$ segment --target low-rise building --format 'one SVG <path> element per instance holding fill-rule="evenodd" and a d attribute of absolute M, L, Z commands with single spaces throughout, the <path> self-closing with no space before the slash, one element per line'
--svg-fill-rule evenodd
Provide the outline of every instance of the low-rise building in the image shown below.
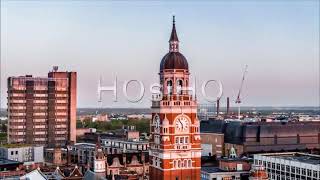
<path fill-rule="evenodd" d="M 246 157 L 237 157 L 236 152 L 234 148 L 232 148 L 228 156 L 228 157 L 219 158 L 218 161 L 219 166 L 202 166 L 201 169 L 201 179 L 204 180 L 227 180 L 248 179 L 251 170 L 250 159 Z"/>
<path fill-rule="evenodd" d="M 228 154 L 228 151 L 233 147 L 237 150 L 238 156 L 245 155 L 247 156 L 253 154 L 270 152 L 281 152 L 296 151 L 305 152 L 320 151 L 320 123 L 311 121 L 305 122 L 246 122 L 235 120 L 231 121 L 211 120 L 206 121 L 201 121 L 200 128 L 201 133 L 219 133 L 224 134 L 224 154 Z"/>
<path fill-rule="evenodd" d="M 294 152 L 292 153 L 278 153 L 256 154 L 254 156 L 254 165 L 260 165 L 264 166 L 268 174 L 270 180 L 285 179 L 295 179 L 316 180 L 320 180 L 320 156 L 311 154 L 299 153 Z"/>
<path fill-rule="evenodd" d="M 83 136 L 87 133 L 95 133 L 96 131 L 96 129 L 94 128 L 77 128 L 76 131 L 76 135 L 77 137 L 82 136 Z"/>
<path fill-rule="evenodd" d="M 19 144 L 8 144 L 6 145 L 2 145 L 0 148 L 0 158 L 2 158 L 17 161 L 24 163 L 24 165 L 30 165 L 34 164 L 43 163 L 44 161 L 44 154 L 43 156 L 44 151 L 44 147 L 42 146 L 35 146 Z"/>
<path fill-rule="evenodd" d="M 224 156 L 223 152 L 224 140 L 224 134 L 220 133 L 207 133 L 203 132 L 199 135 L 201 136 L 202 150 L 203 151 L 202 154 L 204 156 L 210 156 L 215 155 L 218 157 Z"/>
<path fill-rule="evenodd" d="M 248 178 L 249 174 L 249 172 L 247 171 L 230 171 L 222 170 L 218 167 L 201 167 L 201 180 L 238 180 Z"/>
<path fill-rule="evenodd" d="M 0 179 L 6 179 L 15 178 L 25 174 L 25 171 L 20 169 L 24 168 L 23 167 L 23 163 L 22 162 L 6 159 L 0 158 Z"/>
<path fill-rule="evenodd" d="M 111 138 L 107 139 L 102 139 L 102 144 L 104 147 L 106 152 L 110 154 L 115 153 L 115 154 L 119 153 L 128 152 L 139 152 L 141 151 L 148 152 L 149 148 L 149 142 L 147 141 L 127 141 L 119 139 Z"/>

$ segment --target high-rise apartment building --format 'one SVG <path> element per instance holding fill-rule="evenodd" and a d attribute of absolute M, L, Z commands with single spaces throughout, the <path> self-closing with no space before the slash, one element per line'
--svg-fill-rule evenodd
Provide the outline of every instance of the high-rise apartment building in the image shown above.
<path fill-rule="evenodd" d="M 52 146 L 63 146 L 69 143 L 74 143 L 76 140 L 76 126 L 77 78 L 76 72 L 59 72 L 57 67 L 54 67 L 54 70 L 48 73 L 48 77 L 33 77 L 30 75 L 14 77 L 8 77 L 8 143 L 17 143 L 32 144 Z"/>

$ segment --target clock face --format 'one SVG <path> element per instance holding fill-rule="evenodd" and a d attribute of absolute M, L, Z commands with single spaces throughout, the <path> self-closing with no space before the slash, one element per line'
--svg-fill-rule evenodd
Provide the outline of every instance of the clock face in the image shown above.
<path fill-rule="evenodd" d="M 177 130 L 179 131 L 186 132 L 189 128 L 189 121 L 186 117 L 182 116 L 181 116 L 177 118 L 176 121 L 175 125 Z"/>
<path fill-rule="evenodd" d="M 157 115 L 156 114 L 154 118 L 155 128 L 158 129 L 159 129 L 160 125 L 160 117 Z"/>

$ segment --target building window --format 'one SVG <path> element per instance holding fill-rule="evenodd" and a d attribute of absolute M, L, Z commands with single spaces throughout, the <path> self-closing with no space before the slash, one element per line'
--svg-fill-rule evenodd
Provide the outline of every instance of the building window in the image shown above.
<path fill-rule="evenodd" d="M 183 85 L 182 80 L 178 80 L 177 85 L 177 94 L 181 95 L 182 93 L 182 87 Z"/>
<path fill-rule="evenodd" d="M 297 174 L 300 174 L 300 168 L 295 169 L 297 170 Z"/>
<path fill-rule="evenodd" d="M 163 132 L 166 133 L 168 133 L 168 128 L 163 128 Z"/>
<path fill-rule="evenodd" d="M 307 171 L 307 176 L 310 177 L 311 177 L 311 174 L 312 172 L 309 168 Z"/>
<path fill-rule="evenodd" d="M 180 137 L 180 144 L 183 144 L 184 142 L 184 138 L 182 137 Z"/>
<path fill-rule="evenodd" d="M 168 81 L 167 82 L 167 90 L 169 95 L 172 95 L 172 81 L 170 80 Z"/>
<path fill-rule="evenodd" d="M 189 167 L 188 164 L 188 160 L 186 158 L 184 161 L 184 167 Z"/>
<path fill-rule="evenodd" d="M 192 161 L 190 160 L 188 160 L 188 167 L 192 167 Z"/>

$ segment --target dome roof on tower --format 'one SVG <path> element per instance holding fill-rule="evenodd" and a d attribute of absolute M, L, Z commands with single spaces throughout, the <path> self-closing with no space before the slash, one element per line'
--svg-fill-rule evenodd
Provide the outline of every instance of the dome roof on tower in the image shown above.
<path fill-rule="evenodd" d="M 164 70 L 165 69 L 183 69 L 188 70 L 188 63 L 186 58 L 179 52 L 169 52 L 163 57 L 161 62 L 160 65 L 160 71 Z"/>
<path fill-rule="evenodd" d="M 166 69 L 181 69 L 188 70 L 188 64 L 187 60 L 179 51 L 179 41 L 178 36 L 176 32 L 175 22 L 175 18 L 173 15 L 173 19 L 172 30 L 171 35 L 169 41 L 169 52 L 163 57 L 161 62 L 160 65 L 160 72 Z"/>

